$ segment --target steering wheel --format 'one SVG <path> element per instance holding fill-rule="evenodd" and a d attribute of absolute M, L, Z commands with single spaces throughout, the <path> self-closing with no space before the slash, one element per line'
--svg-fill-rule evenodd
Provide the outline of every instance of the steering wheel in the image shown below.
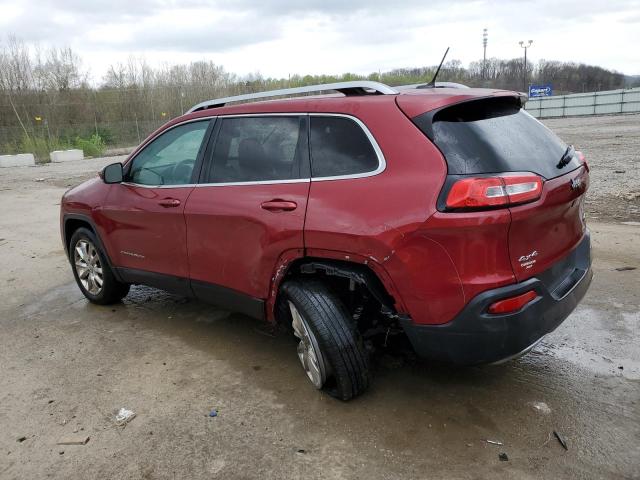
<path fill-rule="evenodd" d="M 194 159 L 186 159 L 176 164 L 173 168 L 172 173 L 172 177 L 173 183 L 178 184 L 187 184 L 191 183 L 191 179 L 195 161 Z"/>

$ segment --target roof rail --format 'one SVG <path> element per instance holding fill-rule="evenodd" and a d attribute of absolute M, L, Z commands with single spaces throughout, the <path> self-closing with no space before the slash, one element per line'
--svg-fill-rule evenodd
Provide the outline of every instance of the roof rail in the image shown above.
<path fill-rule="evenodd" d="M 370 81 L 350 81 L 306 86 L 275 90 L 246 94 L 205 101 L 196 105 L 189 109 L 187 113 L 189 113 L 210 108 L 220 107 L 232 102 L 244 102 L 256 99 L 317 92 L 330 91 L 337 91 L 347 95 L 355 95 L 376 94 L 391 95 L 398 94 L 398 91 L 382 83 Z"/>
<path fill-rule="evenodd" d="M 396 89 L 400 91 L 404 91 L 413 89 L 430 88 L 457 88 L 462 89 L 471 88 L 466 85 L 458 83 L 450 82 L 435 82 L 435 85 L 432 87 L 425 83 L 397 86 Z"/>

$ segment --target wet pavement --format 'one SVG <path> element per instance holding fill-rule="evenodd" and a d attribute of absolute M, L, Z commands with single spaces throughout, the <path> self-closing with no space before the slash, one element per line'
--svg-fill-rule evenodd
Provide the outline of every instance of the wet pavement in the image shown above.
<path fill-rule="evenodd" d="M 20 171 L 14 179 L 0 178 L 0 198 L 6 207 L 0 217 L 0 391 L 0 478 L 284 478 L 389 478 L 606 478 L 640 478 L 640 224 L 591 223 L 595 277 L 586 298 L 573 314 L 528 355 L 502 365 L 458 369 L 387 356 L 376 363 L 374 383 L 365 395 L 345 404 L 311 388 L 298 362 L 293 339 L 283 334 L 271 335 L 259 321 L 145 287 L 134 287 L 124 303 L 109 308 L 88 304 L 75 285 L 58 237 L 58 204 L 63 186 L 84 174 L 79 166 L 63 166 L 60 171 L 74 173 L 69 179 L 53 166 Z M 138 414 L 126 427 L 115 426 L 114 413 L 124 406 Z M 57 445 L 63 437 L 90 436 L 87 445 Z M 566 440 L 568 451 L 554 438 L 554 429 Z M 50 180 L 37 181 L 43 170 Z M 508 461 L 500 461 L 499 454 L 506 453 Z M 218 417 L 207 415 L 216 408 Z"/>
<path fill-rule="evenodd" d="M 640 474 L 640 379 L 638 270 L 617 271 L 618 264 L 639 263 L 637 250 L 625 262 L 596 259 L 596 276 L 586 299 L 567 321 L 526 356 L 503 365 L 461 369 L 397 360 L 378 364 L 372 389 L 362 397 L 345 404 L 311 388 L 297 362 L 294 340 L 283 334 L 272 336 L 260 322 L 145 287 L 135 287 L 122 305 L 101 308 L 87 303 L 72 282 L 64 282 L 25 303 L 2 312 L 0 330 L 2 375 L 0 384 L 0 478 L 84 477 L 86 473 L 117 478 L 175 478 L 208 478 L 217 472 L 221 478 L 386 478 L 543 478 L 637 478 Z M 596 225 L 596 245 L 628 235 L 638 245 L 638 228 Z M 114 426 L 113 415 L 121 406 L 134 410 L 138 416 L 125 428 Z M 56 441 L 75 432 L 92 437 L 86 446 L 57 446 Z M 552 433 L 556 429 L 566 440 L 569 450 L 565 451 Z M 220 411 L 216 419 L 206 416 L 213 407 Z M 498 460 L 502 452 L 508 455 L 508 462 Z M 486 443 L 486 439 L 501 442 L 503 446 Z"/>

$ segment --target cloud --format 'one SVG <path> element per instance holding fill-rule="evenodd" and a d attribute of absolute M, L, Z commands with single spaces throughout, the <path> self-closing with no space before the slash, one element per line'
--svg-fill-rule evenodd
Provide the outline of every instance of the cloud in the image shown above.
<path fill-rule="evenodd" d="M 616 46 L 640 44 L 640 2 L 633 0 L 606 2 L 599 0 L 462 0 L 411 0 L 392 2 L 388 0 L 241 0 L 232 1 L 170 0 L 0 0 L 0 32 L 13 33 L 25 41 L 57 46 L 70 46 L 78 51 L 100 77 L 106 62 L 124 61 L 129 54 L 143 55 L 154 61 L 181 63 L 199 59 L 211 59 L 241 73 L 260 71 L 268 75 L 285 75 L 289 73 L 338 73 L 344 71 L 367 73 L 372 70 L 436 64 L 446 46 L 451 46 L 450 58 L 457 58 L 467 63 L 480 57 L 482 28 L 489 27 L 489 55 L 510 58 L 521 55 L 518 40 L 534 39 L 532 58 L 585 61 L 624 71 L 640 66 L 639 54 L 632 49 L 622 51 Z"/>
<path fill-rule="evenodd" d="M 185 12 L 186 11 L 170 11 L 133 21 L 106 24 L 88 34 L 88 40 L 98 48 L 116 48 L 140 51 L 167 51 L 201 53 L 212 52 L 217 53 L 276 39 L 281 36 L 279 29 L 258 20 L 254 14 L 231 14 L 206 10 Z M 192 21 L 197 18 L 197 22 Z"/>

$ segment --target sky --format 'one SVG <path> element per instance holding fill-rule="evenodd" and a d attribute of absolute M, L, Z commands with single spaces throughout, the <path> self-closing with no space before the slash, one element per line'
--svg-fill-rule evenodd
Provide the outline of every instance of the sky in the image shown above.
<path fill-rule="evenodd" d="M 0 39 L 12 34 L 25 41 L 43 46 L 70 46 L 80 55 L 93 80 L 98 82 L 111 64 L 126 63 L 130 56 L 143 57 L 152 65 L 185 63 L 198 60 L 210 60 L 230 71 L 241 75 L 258 72 L 265 76 L 286 77 L 290 74 L 335 74 L 347 72 L 362 74 L 399 68 L 433 65 L 438 63 L 446 47 L 451 47 L 448 58 L 461 60 L 464 65 L 482 58 L 482 30 L 488 28 L 487 57 L 511 58 L 523 56 L 519 41 L 534 40 L 527 56 L 535 62 L 541 59 L 582 62 L 616 70 L 626 74 L 640 74 L 640 0 L 493 0 L 456 1 L 452 0 L 305 0 L 234 0 L 228 1 L 176 0 L 0 0 Z"/>

